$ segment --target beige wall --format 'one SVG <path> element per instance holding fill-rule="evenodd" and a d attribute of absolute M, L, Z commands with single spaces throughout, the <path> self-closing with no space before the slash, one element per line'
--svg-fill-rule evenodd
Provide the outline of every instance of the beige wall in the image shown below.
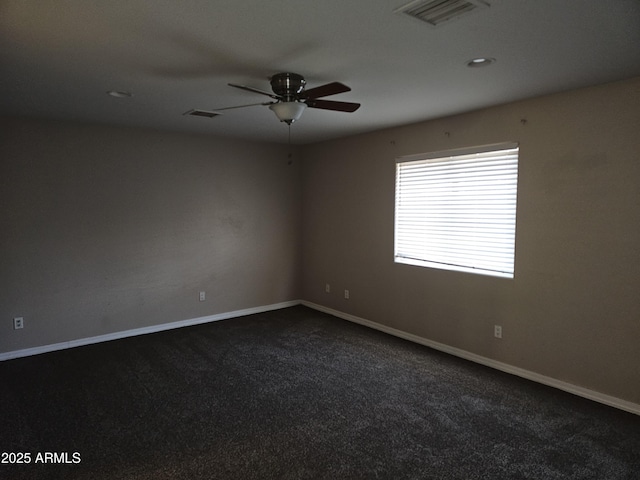
<path fill-rule="evenodd" d="M 640 404 L 640 77 L 629 81 L 569 92 L 451 117 L 310 146 L 304 150 L 303 181 L 303 298 L 308 301 L 565 382 Z M 515 278 L 511 280 L 397 264 L 393 262 L 394 158 L 404 155 L 509 141 L 520 142 L 519 183 Z M 503 340 L 493 339 L 493 324 L 503 325 Z M 343 289 L 350 289 L 350 300 L 343 299 Z M 324 293 L 325 283 L 330 283 L 332 292 Z"/>
<path fill-rule="evenodd" d="M 288 165 L 288 148 L 281 146 L 139 130 L 4 118 L 0 123 L 0 353 L 299 299 L 300 235 L 300 162 Z M 14 332 L 12 318 L 23 315 L 26 327 Z M 198 291 L 206 291 L 206 302 L 198 302 Z"/>

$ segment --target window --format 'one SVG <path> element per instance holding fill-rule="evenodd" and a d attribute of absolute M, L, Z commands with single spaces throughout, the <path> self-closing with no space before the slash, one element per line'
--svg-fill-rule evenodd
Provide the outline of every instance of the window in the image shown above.
<path fill-rule="evenodd" d="M 395 261 L 400 263 L 513 278 L 514 267 L 518 159 L 518 144 L 502 144 L 478 148 L 403 157 L 396 160 L 395 241 Z"/>

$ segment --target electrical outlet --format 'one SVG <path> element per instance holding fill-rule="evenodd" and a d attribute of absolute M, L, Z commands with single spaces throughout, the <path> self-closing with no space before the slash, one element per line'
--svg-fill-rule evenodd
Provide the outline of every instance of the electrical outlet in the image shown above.
<path fill-rule="evenodd" d="M 350 298 L 350 294 L 349 290 L 345 289 L 344 292 L 344 297 L 345 299 L 349 299 Z"/>
<path fill-rule="evenodd" d="M 199 301 L 202 302 L 206 300 L 206 293 L 204 291 L 200 291 L 199 294 Z"/>
<path fill-rule="evenodd" d="M 330 293 L 330 284 L 327 283 L 325 286 L 325 293 Z"/>
<path fill-rule="evenodd" d="M 499 325 L 494 325 L 494 337 L 500 339 L 502 338 L 502 327 Z"/>
<path fill-rule="evenodd" d="M 16 317 L 13 319 L 14 323 L 14 329 L 20 329 L 24 328 L 24 318 L 22 317 Z"/>

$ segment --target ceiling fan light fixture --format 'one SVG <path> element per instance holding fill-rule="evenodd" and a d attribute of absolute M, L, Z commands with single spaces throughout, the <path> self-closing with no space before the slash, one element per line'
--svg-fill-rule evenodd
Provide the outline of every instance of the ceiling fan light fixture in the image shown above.
<path fill-rule="evenodd" d="M 280 102 L 269 105 L 269 107 L 275 114 L 281 122 L 285 122 L 289 125 L 300 118 L 302 114 L 307 107 L 305 103 L 294 101 L 288 102 Z"/>

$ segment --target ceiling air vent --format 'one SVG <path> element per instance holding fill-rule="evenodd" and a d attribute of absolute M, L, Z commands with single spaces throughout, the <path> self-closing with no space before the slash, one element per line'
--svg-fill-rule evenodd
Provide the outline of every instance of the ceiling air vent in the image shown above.
<path fill-rule="evenodd" d="M 183 115 L 195 116 L 211 118 L 221 115 L 221 113 L 213 111 L 200 110 L 196 109 L 192 109 L 184 113 Z"/>
<path fill-rule="evenodd" d="M 459 18 L 478 9 L 489 7 L 489 4 L 481 0 L 415 0 L 394 10 L 394 13 L 403 13 L 435 27 Z"/>

